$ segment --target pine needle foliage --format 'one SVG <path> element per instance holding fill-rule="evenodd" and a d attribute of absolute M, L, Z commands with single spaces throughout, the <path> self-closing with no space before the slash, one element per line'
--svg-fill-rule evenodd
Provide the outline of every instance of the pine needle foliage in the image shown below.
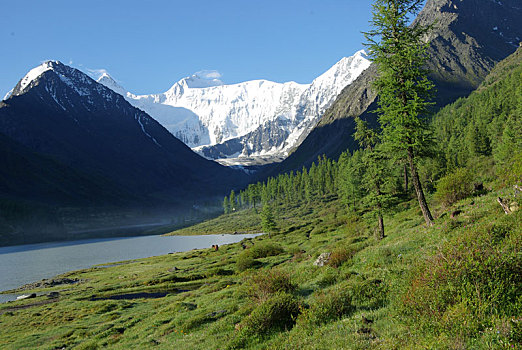
<path fill-rule="evenodd" d="M 419 178 L 416 161 L 419 155 L 426 150 L 429 139 L 429 135 L 425 116 L 430 105 L 429 99 L 434 84 L 427 78 L 427 72 L 425 65 L 428 57 L 427 52 L 428 45 L 424 39 L 431 27 L 416 23 L 409 25 L 411 15 L 418 14 L 424 1 L 418 0 L 376 0 L 373 6 L 373 17 L 370 23 L 373 29 L 365 33 L 370 56 L 377 66 L 379 74 L 374 83 L 374 87 L 378 94 L 378 107 L 379 120 L 382 130 L 382 143 L 389 151 L 408 159 L 411 175 L 421 209 L 427 225 L 433 225 L 433 218 L 428 208 Z"/>

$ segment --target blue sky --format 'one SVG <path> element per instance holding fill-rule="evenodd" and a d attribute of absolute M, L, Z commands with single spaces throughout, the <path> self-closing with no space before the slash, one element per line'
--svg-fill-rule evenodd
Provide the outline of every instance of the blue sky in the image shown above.
<path fill-rule="evenodd" d="M 165 91 L 176 81 L 197 71 L 217 70 L 226 84 L 255 79 L 267 79 L 280 82 L 293 80 L 302 83 L 310 82 L 344 56 L 348 56 L 363 48 L 361 31 L 368 29 L 372 0 L 172 0 L 168 1 L 70 0 L 65 1 L 17 0 L 4 2 L 0 6 L 0 38 L 2 48 L 0 58 L 0 99 L 32 68 L 49 59 L 58 60 L 84 70 L 105 69 L 127 89 L 136 93 L 152 93 Z"/>

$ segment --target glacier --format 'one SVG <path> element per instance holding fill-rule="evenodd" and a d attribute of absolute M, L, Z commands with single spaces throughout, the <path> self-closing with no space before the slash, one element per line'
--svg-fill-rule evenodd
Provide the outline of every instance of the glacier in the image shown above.
<path fill-rule="evenodd" d="M 309 84 L 301 84 L 294 82 L 279 83 L 266 80 L 256 80 L 227 85 L 217 78 L 207 79 L 196 74 L 182 79 L 174 84 L 170 89 L 163 93 L 144 95 L 136 95 L 124 89 L 106 72 L 96 80 L 102 84 L 125 97 L 132 105 L 143 110 L 153 117 L 175 136 L 203 156 L 214 159 L 225 158 L 268 156 L 285 156 L 317 122 L 326 109 L 330 106 L 342 90 L 359 76 L 370 64 L 364 51 L 360 50 L 352 56 L 343 58 Z M 267 133 L 278 136 L 272 141 Z M 218 147 L 229 143 L 226 147 Z"/>

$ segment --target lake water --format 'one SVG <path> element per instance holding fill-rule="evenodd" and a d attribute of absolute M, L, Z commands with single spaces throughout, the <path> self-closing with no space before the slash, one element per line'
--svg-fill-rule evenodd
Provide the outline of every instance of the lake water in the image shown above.
<path fill-rule="evenodd" d="M 174 252 L 188 251 L 194 249 L 208 248 L 215 244 L 221 245 L 238 242 L 245 238 L 252 238 L 260 234 L 243 234 L 241 235 L 213 235 L 191 236 L 146 236 L 122 238 L 91 239 L 65 242 L 56 242 L 4 247 L 0 247 L 0 291 L 10 290 L 25 284 L 35 282 L 45 278 L 50 278 L 62 273 L 75 270 L 88 268 L 92 266 L 105 263 L 136 259 L 168 254 Z M 0 303 L 16 299 L 17 295 L 9 294 L 0 294 Z"/>

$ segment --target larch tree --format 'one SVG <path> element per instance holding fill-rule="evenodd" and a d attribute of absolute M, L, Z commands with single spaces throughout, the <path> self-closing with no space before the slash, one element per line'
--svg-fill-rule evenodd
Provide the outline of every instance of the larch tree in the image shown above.
<path fill-rule="evenodd" d="M 228 214 L 230 211 L 230 204 L 229 200 L 227 196 L 225 196 L 223 202 L 223 209 L 225 214 Z"/>
<path fill-rule="evenodd" d="M 389 179 L 389 159 L 382 150 L 380 146 L 379 134 L 374 130 L 370 128 L 366 122 L 356 117 L 356 131 L 354 135 L 355 139 L 364 150 L 361 161 L 365 169 L 363 175 L 362 187 L 366 189 L 367 192 L 364 198 L 368 206 L 377 217 L 378 221 L 378 230 L 377 239 L 383 239 L 385 236 L 385 232 L 383 214 L 391 206 L 391 196 L 386 189 Z"/>
<path fill-rule="evenodd" d="M 370 56 L 378 69 L 378 76 L 373 84 L 378 94 L 378 108 L 379 120 L 382 130 L 382 139 L 383 145 L 390 152 L 401 155 L 407 160 L 412 181 L 423 216 L 428 226 L 433 225 L 433 218 L 426 201 L 417 168 L 417 157 L 426 150 L 429 140 L 426 117 L 433 84 L 427 77 L 426 62 L 428 58 L 427 51 L 428 45 L 424 40 L 430 28 L 418 23 L 409 24 L 409 16 L 417 14 L 423 5 L 423 0 L 376 0 L 373 6 L 373 16 L 370 22 L 372 29 L 365 33 Z"/>
<path fill-rule="evenodd" d="M 266 203 L 263 207 L 261 213 L 260 212 L 261 220 L 261 224 L 264 231 L 271 237 L 272 233 L 275 233 L 277 230 L 277 225 L 274 217 L 272 205 L 268 203 Z"/>
<path fill-rule="evenodd" d="M 235 211 L 236 209 L 236 200 L 235 191 L 233 190 L 231 190 L 229 198 L 230 203 L 229 208 L 230 206 L 230 211 Z"/>

